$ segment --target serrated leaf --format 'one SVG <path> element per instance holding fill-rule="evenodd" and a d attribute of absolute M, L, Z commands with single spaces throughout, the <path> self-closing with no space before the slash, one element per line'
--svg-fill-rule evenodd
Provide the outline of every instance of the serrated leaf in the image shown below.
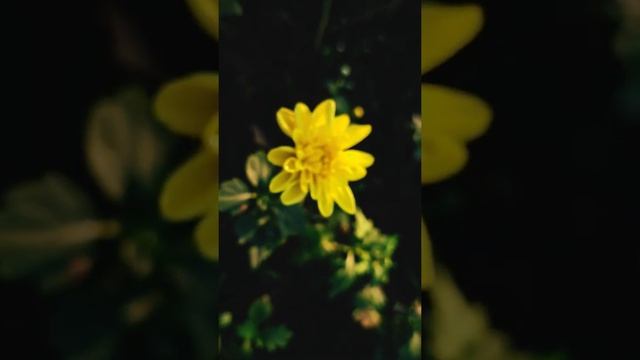
<path fill-rule="evenodd" d="M 249 200 L 256 197 L 255 193 L 250 192 L 246 184 L 240 179 L 235 178 L 224 182 L 220 186 L 219 199 L 218 201 L 219 211 L 228 211 L 244 204 Z"/>
<path fill-rule="evenodd" d="M 266 159 L 266 157 L 263 152 L 258 152 L 251 155 L 247 158 L 245 169 L 247 178 L 251 184 L 256 188 L 260 182 L 266 182 L 269 178 L 271 172 L 271 168 Z"/>
<path fill-rule="evenodd" d="M 294 334 L 285 326 L 281 325 L 276 326 L 270 327 L 262 331 L 260 338 L 261 338 L 263 346 L 270 352 L 280 348 L 285 348 Z"/>

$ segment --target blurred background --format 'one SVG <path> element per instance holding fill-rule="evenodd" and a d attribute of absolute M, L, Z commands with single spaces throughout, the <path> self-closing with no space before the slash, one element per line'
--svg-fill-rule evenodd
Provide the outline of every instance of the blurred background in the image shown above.
<path fill-rule="evenodd" d="M 423 209 L 428 220 L 436 261 L 447 267 L 467 301 L 485 308 L 493 327 L 507 335 L 516 348 L 531 353 L 554 353 L 573 359 L 610 358 L 631 358 L 638 355 L 633 328 L 637 319 L 638 248 L 636 219 L 638 215 L 638 139 L 640 128 L 638 80 L 638 24 L 638 1 L 599 1 L 509 2 L 475 1 L 484 9 L 485 27 L 473 42 L 454 57 L 425 77 L 428 81 L 468 91 L 486 100 L 495 112 L 489 132 L 469 145 L 470 162 L 462 173 L 442 183 L 426 187 L 423 194 Z"/>
<path fill-rule="evenodd" d="M 185 1 L 98 1 L 14 2 L 3 7 L 4 80 L 7 89 L 3 102 L 7 116 L 0 146 L 1 163 L 5 166 L 0 183 L 3 198 L 0 210 L 0 325 L 3 349 L 0 357 L 69 359 L 146 358 L 170 359 L 183 358 L 211 359 L 215 354 L 217 315 L 215 300 L 217 276 L 215 266 L 200 257 L 190 240 L 193 224 L 170 225 L 160 220 L 157 197 L 165 177 L 200 144 L 172 135 L 158 124 L 151 111 L 151 101 L 160 84 L 191 72 L 217 69 L 217 44 L 200 29 Z M 136 148 L 127 147 L 136 139 Z"/>

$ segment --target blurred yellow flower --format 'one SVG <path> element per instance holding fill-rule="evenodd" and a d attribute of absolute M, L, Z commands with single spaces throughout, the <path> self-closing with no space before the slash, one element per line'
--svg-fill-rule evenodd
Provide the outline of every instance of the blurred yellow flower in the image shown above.
<path fill-rule="evenodd" d="M 215 38 L 218 38 L 219 30 L 219 0 L 187 0 L 192 12 L 204 30 L 206 30 L 209 34 Z"/>
<path fill-rule="evenodd" d="M 211 72 L 203 72 L 189 75 L 172 81 L 162 87 L 156 97 L 154 105 L 157 118 L 171 130 L 181 135 L 199 138 L 202 142 L 202 147 L 194 156 L 176 170 L 165 183 L 160 198 L 160 209 L 164 218 L 173 221 L 182 221 L 202 217 L 195 230 L 195 238 L 198 249 L 206 257 L 214 260 L 218 259 L 218 213 L 217 209 L 218 183 L 218 74 Z M 212 36 L 217 37 L 218 29 L 218 1 L 208 0 L 189 0 L 192 11 L 201 24 Z"/>
<path fill-rule="evenodd" d="M 484 101 L 461 91 L 437 85 L 425 83 L 422 87 L 421 102 L 422 124 L 422 184 L 428 184 L 443 180 L 460 171 L 466 163 L 468 158 L 466 143 L 484 133 L 488 128 L 492 115 L 491 109 Z M 483 11 L 478 5 L 447 5 L 428 3 L 422 5 L 421 24 L 421 67 L 423 73 L 427 73 L 453 55 L 475 37 L 483 25 Z M 423 223 L 422 238 L 422 288 L 427 288 L 433 278 L 433 262 L 428 233 Z"/>
<path fill-rule="evenodd" d="M 350 124 L 350 117 L 345 114 L 336 116 L 336 102 L 330 99 L 322 102 L 311 112 L 305 103 L 297 103 L 294 110 L 283 108 L 278 110 L 276 116 L 277 122 L 283 132 L 293 140 L 295 147 L 287 146 L 279 146 L 269 151 L 267 158 L 273 165 L 280 166 L 284 169 L 273 178 L 269 186 L 270 192 L 281 193 L 282 204 L 290 205 L 302 202 L 309 192 L 312 199 L 317 201 L 319 210 L 324 217 L 329 217 L 333 212 L 335 202 L 348 214 L 356 214 L 356 201 L 348 182 L 359 180 L 366 176 L 367 170 L 374 162 L 374 156 L 360 150 L 349 150 L 369 135 L 372 129 L 370 125 L 362 125 Z"/>

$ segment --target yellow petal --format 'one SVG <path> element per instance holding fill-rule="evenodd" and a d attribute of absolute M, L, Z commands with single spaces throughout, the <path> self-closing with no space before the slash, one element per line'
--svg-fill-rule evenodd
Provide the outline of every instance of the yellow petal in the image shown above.
<path fill-rule="evenodd" d="M 295 129 L 295 113 L 291 110 L 287 108 L 280 108 L 276 114 L 276 119 L 278 124 L 281 129 L 287 136 L 292 137 L 293 130 Z"/>
<path fill-rule="evenodd" d="M 283 166 L 284 162 L 291 157 L 295 157 L 296 153 L 294 148 L 289 146 L 279 146 L 269 151 L 267 158 L 271 163 L 277 166 Z"/>
<path fill-rule="evenodd" d="M 371 125 L 353 125 L 353 124 L 348 127 L 344 133 L 344 136 L 341 143 L 341 149 L 348 149 L 354 146 L 360 142 L 364 139 L 371 133 L 372 129 Z"/>
<path fill-rule="evenodd" d="M 294 174 L 284 171 L 282 171 L 272 179 L 269 185 L 269 189 L 271 192 L 276 193 L 281 192 L 285 190 L 289 182 L 292 178 Z"/>
<path fill-rule="evenodd" d="M 317 201 L 319 210 L 322 216 L 327 217 L 331 216 L 333 212 L 334 207 L 334 203 L 333 199 L 330 194 L 326 188 L 326 184 L 322 183 L 318 183 L 318 189 L 317 187 L 318 195 L 318 200 Z"/>
<path fill-rule="evenodd" d="M 341 114 L 343 115 L 336 116 L 333 120 L 332 124 L 331 125 L 332 129 L 332 133 L 333 135 L 337 135 L 341 134 L 349 127 L 350 123 L 350 119 L 348 115 L 346 114 Z"/>
<path fill-rule="evenodd" d="M 203 133 L 203 143 L 208 150 L 214 154 L 219 154 L 219 121 L 218 114 L 216 114 L 211 121 L 207 124 Z"/>
<path fill-rule="evenodd" d="M 370 167 L 374 162 L 374 157 L 369 153 L 357 150 L 348 150 L 341 153 L 341 160 L 352 166 L 357 165 L 363 167 Z"/>
<path fill-rule="evenodd" d="M 189 219 L 203 214 L 210 210 L 215 204 L 217 200 L 218 177 L 217 158 L 216 156 L 207 151 L 201 151 L 193 157 L 175 171 L 164 185 L 160 198 L 160 208 L 163 216 L 170 220 L 177 221 Z"/>
<path fill-rule="evenodd" d="M 308 192 L 303 190 L 298 182 L 291 186 L 281 194 L 281 200 L 284 205 L 292 205 L 303 201 Z"/>
<path fill-rule="evenodd" d="M 212 260 L 218 260 L 219 248 L 218 221 L 218 214 L 217 208 L 209 211 L 209 212 L 205 218 L 199 222 L 196 228 L 195 235 L 196 244 L 198 249 L 203 256 Z"/>
<path fill-rule="evenodd" d="M 306 131 L 310 122 L 311 113 L 308 107 L 303 103 L 297 103 L 294 110 L 295 114 L 295 120 L 296 128 L 301 130 L 302 134 Z"/>
<path fill-rule="evenodd" d="M 423 73 L 430 70 L 452 56 L 474 38 L 481 28 L 483 23 L 483 16 L 482 9 L 476 5 L 442 5 L 429 3 L 422 5 L 421 17 L 421 68 Z"/>
<path fill-rule="evenodd" d="M 289 157 L 284 163 L 283 165 L 283 169 L 288 172 L 295 173 L 301 170 L 302 165 L 301 161 L 297 158 L 293 157 Z"/>
<path fill-rule="evenodd" d="M 424 221 L 423 219 L 421 229 L 421 280 L 422 290 L 426 290 L 430 287 L 434 280 L 435 276 L 435 267 L 431 248 L 431 244 L 428 232 Z"/>
<path fill-rule="evenodd" d="M 198 73 L 172 81 L 161 88 L 154 101 L 154 109 L 158 119 L 174 132 L 195 137 L 200 137 L 208 124 L 218 112 L 218 75 L 214 73 Z"/>
<path fill-rule="evenodd" d="M 336 105 L 335 101 L 331 99 L 327 99 L 319 104 L 313 111 L 312 116 L 312 121 L 314 126 L 320 126 L 327 123 L 334 118 L 336 109 Z"/>
<path fill-rule="evenodd" d="M 335 176 L 341 179 L 352 181 L 356 181 L 366 177 L 367 171 L 364 167 L 356 165 L 352 166 L 346 166 L 336 169 Z"/>
<path fill-rule="evenodd" d="M 350 214 L 355 214 L 356 208 L 356 203 L 354 195 L 349 185 L 346 184 L 341 186 L 336 187 L 335 196 L 335 200 L 338 205 L 346 212 Z"/>
<path fill-rule="evenodd" d="M 483 134 L 489 126 L 491 121 L 492 113 L 491 109 L 485 102 L 478 98 L 461 91 L 436 85 L 427 84 L 423 84 L 421 96 L 422 98 L 422 106 L 423 134 L 430 129 L 435 129 L 460 141 L 469 141 Z"/>
<path fill-rule="evenodd" d="M 422 183 L 427 184 L 437 182 L 445 179 L 460 171 L 466 163 L 468 158 L 467 151 L 463 143 L 455 140 L 437 131 L 425 131 L 423 126 L 422 151 Z"/>
<path fill-rule="evenodd" d="M 219 0 L 187 0 L 193 14 L 203 28 L 205 30 L 212 36 L 217 39 L 219 32 Z"/>
<path fill-rule="evenodd" d="M 309 183 L 309 187 L 310 195 L 313 200 L 317 200 L 317 182 L 314 175 L 311 175 L 310 178 Z"/>

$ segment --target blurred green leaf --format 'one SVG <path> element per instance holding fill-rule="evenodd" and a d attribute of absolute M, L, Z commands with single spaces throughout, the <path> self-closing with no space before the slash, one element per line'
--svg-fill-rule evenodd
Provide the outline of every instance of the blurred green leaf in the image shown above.
<path fill-rule="evenodd" d="M 308 220 L 307 220 L 305 212 L 302 206 L 296 205 L 292 206 L 279 206 L 272 208 L 279 227 L 282 233 L 282 236 L 286 237 L 304 232 Z"/>
<path fill-rule="evenodd" d="M 235 179 L 227 180 L 220 185 L 219 200 L 218 204 L 219 208 L 219 211 L 227 211 L 244 204 L 250 199 L 255 198 L 256 194 L 252 192 L 250 192 L 246 184 L 241 179 L 233 178 Z"/>
<path fill-rule="evenodd" d="M 367 234 L 374 229 L 373 222 L 369 219 L 366 218 L 360 209 L 358 209 L 355 215 L 355 236 L 362 239 L 364 238 L 366 234 Z"/>
<path fill-rule="evenodd" d="M 266 157 L 264 152 L 260 151 L 251 155 L 247 158 L 246 165 L 246 175 L 248 180 L 254 187 L 258 186 L 260 182 L 265 183 L 268 181 L 271 172 L 271 168 L 267 161 Z"/>
<path fill-rule="evenodd" d="M 220 17 L 233 16 L 240 16 L 243 14 L 243 10 L 238 0 L 220 0 Z"/>
<path fill-rule="evenodd" d="M 112 237 L 120 230 L 116 222 L 92 219 L 93 212 L 87 197 L 70 182 L 61 176 L 52 174 L 40 180 L 16 186 L 5 195 L 4 205 L 0 212 L 0 276 L 13 278 L 26 274 L 45 264 L 79 249 L 83 246 L 99 239 Z"/>
<path fill-rule="evenodd" d="M 250 212 L 238 215 L 234 224 L 234 228 L 240 244 L 244 244 L 254 237 L 258 229 L 258 215 L 254 212 Z"/>
<path fill-rule="evenodd" d="M 272 305 L 270 299 L 268 295 L 265 295 L 253 302 L 250 308 L 248 316 L 251 321 L 257 326 L 261 324 L 271 316 L 273 310 Z"/>
<path fill-rule="evenodd" d="M 332 276 L 330 280 L 330 284 L 329 297 L 332 298 L 336 296 L 345 291 L 352 286 L 356 277 L 348 275 L 344 269 L 340 269 Z"/>
<path fill-rule="evenodd" d="M 258 330 L 256 324 L 250 321 L 245 321 L 237 327 L 237 334 L 242 338 L 251 340 L 256 338 L 258 334 Z"/>
<path fill-rule="evenodd" d="M 286 347 L 291 338 L 292 338 L 293 334 L 286 326 L 282 325 L 277 325 L 279 326 L 270 327 L 262 331 L 261 336 L 261 344 L 260 345 L 265 347 L 269 351 L 273 351 L 277 349 Z"/>
<path fill-rule="evenodd" d="M 129 180 L 138 180 L 143 184 L 148 185 L 162 160 L 162 155 L 164 150 L 153 125 L 148 96 L 141 89 L 132 87 L 121 91 L 113 97 L 102 100 L 92 109 L 88 120 L 85 138 L 85 149 L 89 170 L 104 193 L 111 199 L 117 201 L 122 200 Z"/>
<path fill-rule="evenodd" d="M 124 194 L 126 181 L 126 162 L 132 152 L 133 136 L 125 110 L 121 105 L 112 100 L 104 100 L 93 109 L 88 120 L 86 136 L 86 153 L 89 170 L 104 193 L 113 200 L 121 200 Z"/>

